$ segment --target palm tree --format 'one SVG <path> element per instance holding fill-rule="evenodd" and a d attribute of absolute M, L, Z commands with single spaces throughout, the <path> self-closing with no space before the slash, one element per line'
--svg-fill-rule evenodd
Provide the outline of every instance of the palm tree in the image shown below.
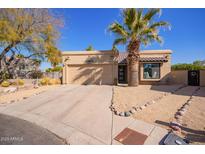
<path fill-rule="evenodd" d="M 168 23 L 164 21 L 160 21 L 154 22 L 155 16 L 161 14 L 161 10 L 159 9 L 148 9 L 146 10 L 142 9 L 138 9 L 131 8 L 122 10 L 123 24 L 120 24 L 120 23 L 116 21 L 109 26 L 109 30 L 115 34 L 117 38 L 115 40 L 113 44 L 113 45 L 124 44 L 126 45 L 128 54 L 128 64 L 129 74 L 128 85 L 131 86 L 137 86 L 139 83 L 139 55 L 140 47 L 143 43 L 143 45 L 147 45 L 155 41 L 162 43 L 162 37 L 159 36 L 159 28 L 161 27 L 165 27 L 163 28 L 169 27 L 169 23 Z"/>

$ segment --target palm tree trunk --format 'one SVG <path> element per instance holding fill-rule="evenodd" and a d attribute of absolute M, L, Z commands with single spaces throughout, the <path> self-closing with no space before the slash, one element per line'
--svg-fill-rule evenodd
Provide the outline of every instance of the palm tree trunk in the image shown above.
<path fill-rule="evenodd" d="M 140 42 L 138 40 L 134 40 L 130 42 L 128 46 L 128 71 L 129 75 L 127 76 L 129 76 L 128 81 L 128 86 L 138 86 L 139 84 L 139 50 Z"/>
<path fill-rule="evenodd" d="M 128 67 L 129 70 L 128 71 L 129 73 L 128 86 L 138 86 L 139 84 L 139 62 L 134 62 L 136 63 L 129 64 L 129 69 Z"/>

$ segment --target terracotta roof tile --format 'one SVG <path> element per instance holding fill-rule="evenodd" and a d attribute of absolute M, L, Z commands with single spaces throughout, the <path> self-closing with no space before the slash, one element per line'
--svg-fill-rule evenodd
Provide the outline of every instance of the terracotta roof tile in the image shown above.
<path fill-rule="evenodd" d="M 167 62 L 168 61 L 166 57 L 140 57 L 140 62 Z M 126 59 L 128 55 L 128 53 L 126 52 L 121 52 L 123 53 L 119 53 L 118 59 L 118 63 L 122 64 L 126 64 L 127 63 Z"/>

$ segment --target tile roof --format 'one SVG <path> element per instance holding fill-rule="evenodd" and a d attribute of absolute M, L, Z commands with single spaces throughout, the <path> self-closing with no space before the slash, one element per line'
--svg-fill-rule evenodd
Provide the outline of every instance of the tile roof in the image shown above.
<path fill-rule="evenodd" d="M 140 57 L 140 62 L 167 62 L 168 61 L 166 57 Z M 122 52 L 124 53 L 119 53 L 118 59 L 118 63 L 122 64 L 126 64 L 127 63 L 126 59 L 128 55 L 128 53 L 126 52 Z"/>
<path fill-rule="evenodd" d="M 140 62 L 167 62 L 168 61 L 166 57 L 140 57 Z"/>

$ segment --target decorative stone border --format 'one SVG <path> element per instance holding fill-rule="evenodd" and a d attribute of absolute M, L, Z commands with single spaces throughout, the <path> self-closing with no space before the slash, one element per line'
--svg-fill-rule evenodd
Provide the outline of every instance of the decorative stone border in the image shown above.
<path fill-rule="evenodd" d="M 182 119 L 183 117 L 186 113 L 189 107 L 193 101 L 193 97 L 200 89 L 200 87 L 198 87 L 191 95 L 189 98 L 175 114 L 175 117 L 174 117 L 176 121 L 171 122 L 170 125 L 170 126 L 174 131 L 181 132 L 181 128 L 180 128 L 182 124 Z"/>
<path fill-rule="evenodd" d="M 180 86 L 180 87 L 176 89 L 171 91 L 172 92 L 166 92 L 164 93 L 160 96 L 152 100 L 148 101 L 143 105 L 141 106 L 137 106 L 139 105 L 131 107 L 131 109 L 127 111 L 121 112 L 117 111 L 113 105 L 113 98 L 112 99 L 110 108 L 113 113 L 114 111 L 114 114 L 119 116 L 128 117 L 135 113 L 136 112 L 140 111 L 144 109 L 150 105 L 157 103 L 157 101 L 158 101 L 165 97 L 166 96 L 171 95 L 169 94 L 173 94 L 179 90 L 187 86 L 185 85 L 184 85 Z M 114 86 L 112 89 L 113 96 L 114 96 Z"/>

